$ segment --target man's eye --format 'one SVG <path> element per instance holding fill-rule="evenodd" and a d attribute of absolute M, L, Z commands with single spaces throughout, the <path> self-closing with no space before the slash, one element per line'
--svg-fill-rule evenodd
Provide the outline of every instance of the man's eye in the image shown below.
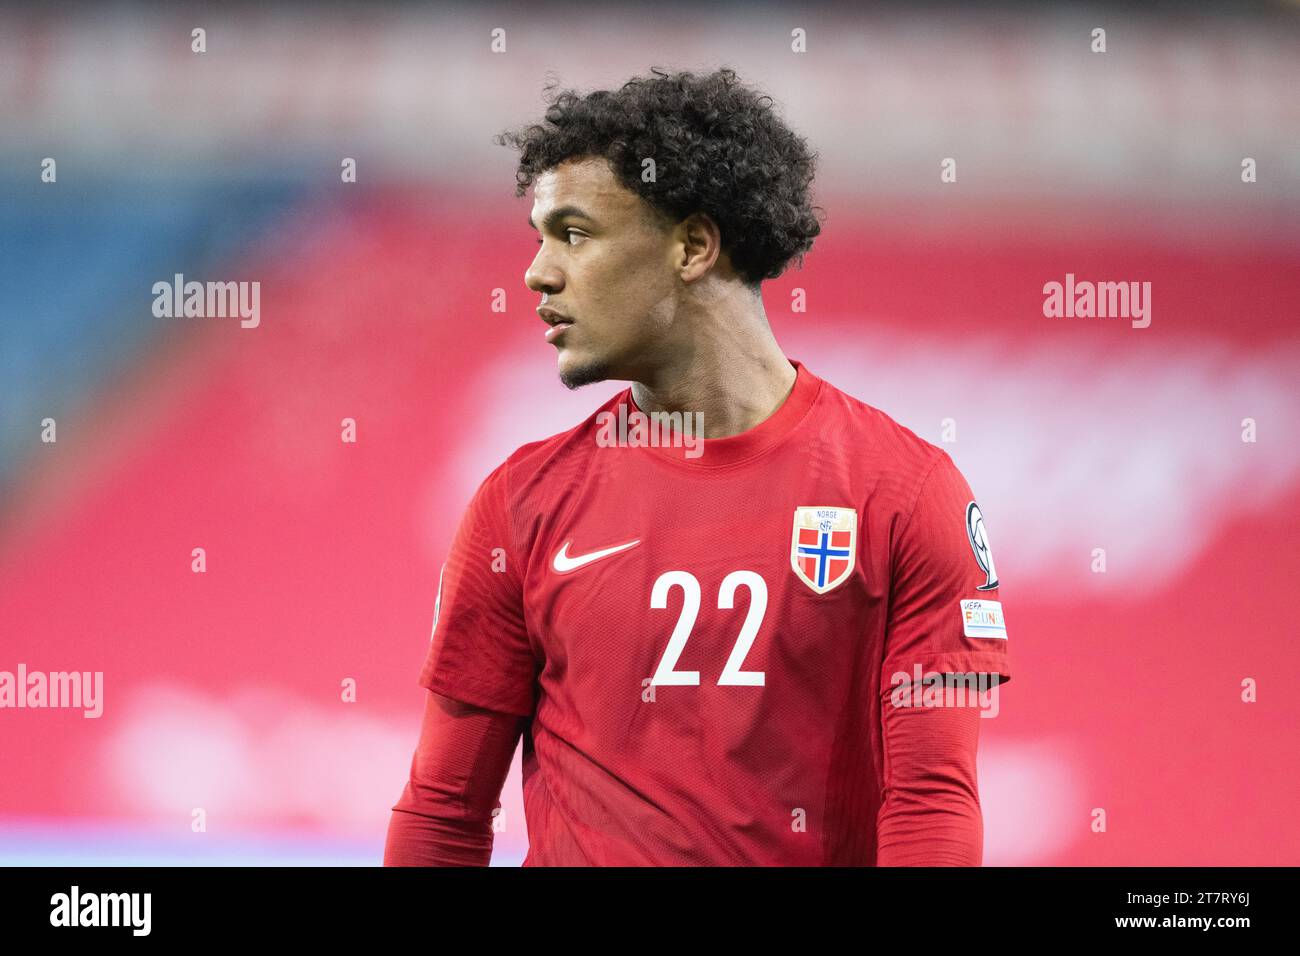
<path fill-rule="evenodd" d="M 565 229 L 564 233 L 566 240 L 569 244 L 576 244 L 573 237 L 586 238 L 584 234 L 573 229 Z M 541 246 L 544 242 L 544 239 L 538 237 L 537 244 Z"/>

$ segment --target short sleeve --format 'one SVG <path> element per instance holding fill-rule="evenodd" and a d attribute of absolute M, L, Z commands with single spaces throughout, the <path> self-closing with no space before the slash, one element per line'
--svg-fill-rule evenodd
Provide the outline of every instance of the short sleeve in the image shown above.
<path fill-rule="evenodd" d="M 882 682 L 888 685 L 893 674 L 904 673 L 911 677 L 919 664 L 922 673 L 998 673 L 1002 684 L 1010 679 L 1007 631 L 999 594 L 997 574 L 982 513 L 965 478 L 943 450 L 926 475 L 909 516 L 905 518 L 893 538 L 891 594 L 886 628 Z"/>
<path fill-rule="evenodd" d="M 534 711 L 537 667 L 525 621 L 522 596 L 522 570 L 512 537 L 506 485 L 507 472 L 505 463 L 491 473 L 476 492 L 461 521 L 439 579 L 430 647 L 418 683 L 444 696 L 490 710 L 529 717 Z"/>

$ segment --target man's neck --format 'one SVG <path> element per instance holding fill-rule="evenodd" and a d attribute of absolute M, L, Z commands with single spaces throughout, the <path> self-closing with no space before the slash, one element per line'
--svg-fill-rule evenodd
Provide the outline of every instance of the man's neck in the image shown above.
<path fill-rule="evenodd" d="M 756 311 L 751 308 L 729 318 L 715 312 L 705 321 L 694 325 L 695 332 L 689 348 L 675 350 L 685 358 L 649 372 L 643 380 L 632 382 L 632 394 L 638 408 L 645 412 L 702 412 L 705 439 L 727 437 L 746 432 L 771 416 L 790 395 L 797 373 L 772 335 L 759 298 Z"/>

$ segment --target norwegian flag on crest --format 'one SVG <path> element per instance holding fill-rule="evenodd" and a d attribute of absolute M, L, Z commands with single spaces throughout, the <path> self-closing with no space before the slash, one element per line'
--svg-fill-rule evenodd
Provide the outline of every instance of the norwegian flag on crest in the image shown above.
<path fill-rule="evenodd" d="M 791 549 L 791 563 L 796 576 L 815 592 L 821 594 L 833 589 L 847 579 L 854 566 L 856 547 L 856 510 L 840 507 L 802 506 L 795 508 Z"/>

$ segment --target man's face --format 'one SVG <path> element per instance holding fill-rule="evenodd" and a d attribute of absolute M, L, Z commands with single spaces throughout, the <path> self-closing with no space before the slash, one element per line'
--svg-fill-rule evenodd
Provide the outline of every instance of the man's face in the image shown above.
<path fill-rule="evenodd" d="M 559 322 L 549 309 L 572 324 L 547 326 L 546 337 L 557 350 L 560 379 L 569 388 L 607 379 L 636 379 L 640 370 L 659 353 L 669 351 L 679 283 L 672 267 L 675 232 L 644 200 L 619 184 L 604 158 L 568 160 L 536 178 L 530 223 L 540 234 L 538 253 L 524 276 L 529 289 L 542 294 L 541 313 L 549 322 Z"/>

